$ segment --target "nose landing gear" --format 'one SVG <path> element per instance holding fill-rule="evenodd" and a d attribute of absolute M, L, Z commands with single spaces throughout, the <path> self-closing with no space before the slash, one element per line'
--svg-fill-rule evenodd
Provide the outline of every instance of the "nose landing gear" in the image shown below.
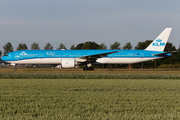
<path fill-rule="evenodd" d="M 11 63 L 12 66 L 14 66 L 13 69 L 15 72 L 17 70 L 16 65 L 17 64 Z"/>
<path fill-rule="evenodd" d="M 16 71 L 18 69 L 14 66 L 13 70 Z"/>

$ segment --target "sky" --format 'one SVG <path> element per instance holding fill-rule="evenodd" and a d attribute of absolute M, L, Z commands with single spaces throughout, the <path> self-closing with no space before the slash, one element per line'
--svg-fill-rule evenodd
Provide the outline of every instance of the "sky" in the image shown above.
<path fill-rule="evenodd" d="M 104 43 L 108 47 L 116 41 L 121 43 L 122 48 L 127 42 L 131 42 L 134 49 L 138 42 L 142 42 L 146 40 L 153 40 L 167 27 L 172 27 L 173 29 L 168 41 L 172 43 L 178 48 L 180 44 L 180 6 L 180 1 L 176 0 L 130 0 L 0 0 L 0 50 L 3 50 L 3 46 L 8 42 L 11 42 L 15 51 L 19 43 L 23 43 L 27 44 L 29 50 L 33 42 L 39 43 L 40 49 L 43 49 L 47 42 L 51 43 L 54 49 L 58 48 L 59 44 L 64 43 L 67 49 L 70 49 L 71 45 L 75 45 L 89 41 L 93 41 L 99 44 Z"/>

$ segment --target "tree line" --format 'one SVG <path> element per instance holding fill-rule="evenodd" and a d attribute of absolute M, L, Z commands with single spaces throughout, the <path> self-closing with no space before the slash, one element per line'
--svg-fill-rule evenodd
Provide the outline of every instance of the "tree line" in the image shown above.
<path fill-rule="evenodd" d="M 95 42 L 88 41 L 84 43 L 81 43 L 75 46 L 74 43 L 70 48 L 71 50 L 80 49 L 108 49 L 108 48 L 104 43 L 100 44 L 100 45 Z M 13 52 L 14 49 L 11 43 L 9 42 L 3 46 L 3 55 L 4 55 L 10 52 Z M 24 43 L 20 43 L 16 49 L 17 50 L 28 50 L 28 46 Z M 110 49 L 121 49 L 121 46 L 120 48 L 121 44 L 118 42 L 116 42 L 110 45 Z M 30 51 L 31 50 L 40 50 L 39 44 L 35 42 L 32 44 L 31 45 Z M 53 46 L 48 42 L 44 47 L 44 50 L 54 50 Z M 132 49 L 132 46 L 130 42 L 128 42 L 122 49 Z M 61 43 L 56 50 L 67 49 L 65 45 L 66 44 Z M 0 56 L 2 55 L 2 51 L 0 51 Z"/>
<path fill-rule="evenodd" d="M 166 64 L 175 64 L 180 63 L 180 46 L 177 50 L 176 47 L 171 43 L 167 42 L 164 50 L 165 52 L 172 51 L 178 51 L 175 53 L 173 53 L 172 57 L 170 57 L 163 59 L 158 59 L 156 62 L 157 66 L 158 66 L 163 63 Z M 86 41 L 88 42 L 80 43 L 76 46 L 73 44 L 70 48 L 71 50 L 80 49 L 108 49 L 108 48 L 104 43 L 98 44 L 96 42 L 92 41 Z M 129 50 L 133 49 L 133 48 L 130 42 L 128 42 L 121 48 L 121 44 L 119 42 L 115 42 L 109 46 L 109 49 L 123 49 Z M 1 50 L 0 52 L 0 56 L 4 55 L 10 52 L 13 52 L 14 49 L 11 43 L 9 42 L 7 42 L 3 47 L 3 54 Z M 144 49 L 148 47 L 151 44 L 152 40 L 147 40 L 143 42 L 138 42 L 134 49 Z M 20 43 L 16 49 L 17 50 L 28 50 L 28 46 L 24 43 Z M 40 50 L 39 44 L 35 42 L 32 44 L 31 45 L 31 50 Z M 153 67 L 154 67 L 154 61 L 144 62 L 144 66 L 148 68 Z M 44 50 L 52 50 L 54 49 L 52 45 L 48 42 L 44 47 Z M 67 49 L 65 45 L 66 44 L 61 43 L 56 49 L 58 50 L 63 49 Z M 140 66 L 139 64 L 135 64 L 136 67 Z"/>

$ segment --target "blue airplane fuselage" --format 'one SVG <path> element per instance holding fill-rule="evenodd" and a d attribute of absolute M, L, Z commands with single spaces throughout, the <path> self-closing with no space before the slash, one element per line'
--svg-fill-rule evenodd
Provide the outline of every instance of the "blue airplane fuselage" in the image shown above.
<path fill-rule="evenodd" d="M 81 57 L 89 56 L 99 54 L 107 53 L 112 52 L 117 52 L 115 53 L 109 54 L 96 59 L 118 59 L 115 61 L 119 60 L 117 64 L 124 64 L 137 63 L 132 61 L 134 60 L 132 58 L 141 60 L 140 61 L 140 62 L 143 61 L 151 60 L 168 56 L 171 56 L 171 54 L 167 54 L 159 56 L 155 56 L 156 54 L 165 53 L 165 52 L 154 51 L 142 50 L 19 50 L 21 51 L 16 51 L 9 53 L 7 53 L 5 57 L 4 55 L 1 59 L 4 61 L 11 63 L 22 64 L 20 63 L 24 64 L 23 61 L 26 61 L 26 63 L 29 59 L 29 64 L 30 64 L 32 60 L 39 59 L 43 60 L 50 59 L 58 58 L 59 59 L 63 59 L 68 58 L 73 59 L 77 59 L 77 58 L 81 59 Z M 132 59 L 130 62 L 129 59 L 126 63 L 126 60 L 123 58 L 131 58 Z M 52 62 L 51 64 L 57 64 L 57 62 L 55 63 Z M 41 61 L 42 65 L 44 62 Z M 60 60 L 59 63 L 61 63 Z M 22 62 L 17 62 L 20 61 Z M 33 64 L 35 63 L 34 61 Z M 50 63 L 49 61 L 48 63 Z M 78 63 L 78 60 L 77 61 Z"/>

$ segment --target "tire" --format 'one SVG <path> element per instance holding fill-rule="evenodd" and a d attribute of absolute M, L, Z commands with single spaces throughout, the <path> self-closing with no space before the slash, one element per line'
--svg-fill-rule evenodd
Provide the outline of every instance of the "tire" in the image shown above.
<path fill-rule="evenodd" d="M 84 67 L 83 69 L 85 72 L 86 68 L 86 67 Z"/>
<path fill-rule="evenodd" d="M 12 69 L 15 71 L 18 69 L 15 67 Z"/>

